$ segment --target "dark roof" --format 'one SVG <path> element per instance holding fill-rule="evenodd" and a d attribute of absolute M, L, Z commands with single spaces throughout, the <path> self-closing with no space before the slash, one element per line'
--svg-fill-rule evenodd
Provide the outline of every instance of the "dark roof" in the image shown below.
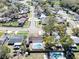
<path fill-rule="evenodd" d="M 30 36 L 29 41 L 32 41 L 34 43 L 41 43 L 43 41 L 42 38 L 43 37 L 31 37 Z"/>
<path fill-rule="evenodd" d="M 17 21 L 20 23 L 24 23 L 26 20 L 26 18 L 22 18 Z"/>
<path fill-rule="evenodd" d="M 7 43 L 11 44 L 18 43 L 18 42 L 22 42 L 24 38 L 23 36 L 17 36 L 13 35 L 15 36 L 9 37 L 9 42 Z"/>

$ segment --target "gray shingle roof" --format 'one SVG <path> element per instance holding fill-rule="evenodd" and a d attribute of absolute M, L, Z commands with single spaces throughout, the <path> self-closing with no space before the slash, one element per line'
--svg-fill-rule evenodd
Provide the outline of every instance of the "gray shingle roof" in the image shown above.
<path fill-rule="evenodd" d="M 7 43 L 11 44 L 18 43 L 18 42 L 22 42 L 23 38 L 24 40 L 23 36 L 17 36 L 13 35 L 15 36 L 9 37 L 9 42 Z"/>

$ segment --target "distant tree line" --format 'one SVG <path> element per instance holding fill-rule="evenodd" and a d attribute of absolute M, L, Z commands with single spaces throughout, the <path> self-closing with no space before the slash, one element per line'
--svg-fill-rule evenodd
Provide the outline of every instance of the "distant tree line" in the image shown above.
<path fill-rule="evenodd" d="M 72 11 L 78 13 L 79 15 L 79 0 L 75 1 L 77 0 L 61 0 L 60 3 L 61 6 L 67 8 L 71 9 Z"/>

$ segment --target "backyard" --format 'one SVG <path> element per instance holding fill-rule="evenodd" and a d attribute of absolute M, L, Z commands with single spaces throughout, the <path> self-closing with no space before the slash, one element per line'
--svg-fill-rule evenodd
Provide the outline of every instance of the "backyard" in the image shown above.
<path fill-rule="evenodd" d="M 44 59 L 44 53 L 31 53 L 29 57 L 28 55 L 25 59 Z"/>

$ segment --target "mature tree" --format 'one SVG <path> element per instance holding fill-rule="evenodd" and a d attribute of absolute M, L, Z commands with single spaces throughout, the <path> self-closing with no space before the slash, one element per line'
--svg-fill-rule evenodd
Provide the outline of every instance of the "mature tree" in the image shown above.
<path fill-rule="evenodd" d="M 0 46 L 0 59 L 9 59 L 10 48 L 6 47 L 8 46 L 2 45 L 4 46 Z"/>
<path fill-rule="evenodd" d="M 43 40 L 45 43 L 46 48 L 49 49 L 53 46 L 55 46 L 55 41 L 53 36 L 47 36 L 49 35 L 45 36 Z"/>
<path fill-rule="evenodd" d="M 78 12 L 79 6 L 79 2 L 78 4 L 79 0 L 63 0 L 60 2 L 64 3 L 60 5 L 67 8 L 69 8 L 73 11 L 78 13 L 79 15 L 79 10 Z"/>
<path fill-rule="evenodd" d="M 70 46 L 75 43 L 73 41 L 70 37 L 71 36 L 65 35 L 66 36 L 62 37 L 60 41 L 62 45 L 66 45 Z"/>
<path fill-rule="evenodd" d="M 2 3 L 7 6 L 11 5 L 9 0 L 0 0 L 0 3 Z"/>
<path fill-rule="evenodd" d="M 43 26 L 43 30 L 44 29 L 46 33 L 50 33 L 51 36 L 52 34 L 52 32 L 54 28 L 54 25 L 56 21 L 55 22 L 56 19 L 52 16 L 48 16 L 48 18 L 46 20 L 46 25 Z"/>
<path fill-rule="evenodd" d="M 52 31 L 57 30 L 55 31 L 59 31 L 59 34 L 62 38 L 66 33 L 66 24 L 59 24 L 56 22 L 56 18 L 52 16 L 50 16 L 46 19 L 45 20 L 46 25 L 43 26 L 43 30 L 44 29 L 46 33 L 50 33 L 50 35 L 52 35 Z"/>
<path fill-rule="evenodd" d="M 66 35 L 62 38 L 61 39 L 60 41 L 65 51 L 64 52 L 65 55 L 67 59 L 74 59 L 74 55 L 72 49 L 70 48 L 72 44 L 73 45 L 74 44 L 73 40 L 69 37 L 71 36 Z"/>
<path fill-rule="evenodd" d="M 78 9 L 76 11 L 79 15 L 79 9 Z"/>
<path fill-rule="evenodd" d="M 72 34 L 79 37 L 79 28 L 74 28 L 72 29 L 73 33 Z"/>
<path fill-rule="evenodd" d="M 26 40 L 24 39 L 21 46 L 21 51 L 25 52 L 26 50 Z"/>
<path fill-rule="evenodd" d="M 2 2 L 0 2 L 0 12 L 4 12 L 7 8 L 7 5 L 6 5 Z"/>
<path fill-rule="evenodd" d="M 18 7 L 15 6 L 17 5 L 12 5 L 8 7 L 8 10 L 11 12 L 17 13 L 18 11 Z"/>
<path fill-rule="evenodd" d="M 62 38 L 66 33 L 65 34 L 66 30 L 66 26 L 63 24 L 57 24 L 53 27 L 58 31 L 59 31 L 59 34 Z"/>
<path fill-rule="evenodd" d="M 62 37 L 60 41 L 60 42 L 62 45 L 65 51 L 64 53 L 66 54 L 66 53 L 71 46 L 73 44 L 74 44 L 73 40 L 69 37 L 71 36 L 66 35 Z"/>
<path fill-rule="evenodd" d="M 4 6 L 4 4 L 2 3 L 0 3 L 0 8 L 3 8 Z"/>

